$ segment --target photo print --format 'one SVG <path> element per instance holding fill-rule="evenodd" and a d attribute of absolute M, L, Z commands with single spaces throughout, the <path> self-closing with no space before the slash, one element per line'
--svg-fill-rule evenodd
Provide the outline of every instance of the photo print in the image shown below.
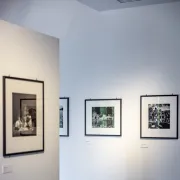
<path fill-rule="evenodd" d="M 68 137 L 69 135 L 69 97 L 60 97 L 59 100 L 59 135 L 62 137 Z"/>
<path fill-rule="evenodd" d="M 59 111 L 60 116 L 60 120 L 59 121 L 60 127 L 58 128 L 63 128 L 63 106 L 61 105 L 59 110 L 60 112 Z"/>
<path fill-rule="evenodd" d="M 179 109 L 178 105 L 178 101 L 179 95 L 171 94 L 169 95 L 144 95 L 140 96 L 140 138 L 153 139 L 178 139 L 178 109 Z"/>
<path fill-rule="evenodd" d="M 122 136 L 122 99 L 116 99 L 85 99 L 85 136 Z"/>
<path fill-rule="evenodd" d="M 114 107 L 92 107 L 92 127 L 95 128 L 114 128 Z"/>
<path fill-rule="evenodd" d="M 170 104 L 148 104 L 149 118 L 148 128 L 151 129 L 170 129 Z"/>
<path fill-rule="evenodd" d="M 13 125 L 12 131 L 12 135 L 13 137 L 30 136 L 35 136 L 37 135 L 36 128 L 37 121 L 36 116 L 36 95 L 31 94 L 13 93 L 12 92 L 13 106 L 13 110 L 12 127 Z"/>
<path fill-rule="evenodd" d="M 44 133 L 44 81 L 14 77 L 7 76 L 3 76 L 3 156 L 15 155 L 39 152 L 44 152 L 44 140 L 45 142 Z"/>

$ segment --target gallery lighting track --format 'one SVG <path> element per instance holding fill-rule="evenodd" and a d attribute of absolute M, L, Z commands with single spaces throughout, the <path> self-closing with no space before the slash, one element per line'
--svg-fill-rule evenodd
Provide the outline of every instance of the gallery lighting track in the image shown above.
<path fill-rule="evenodd" d="M 123 3 L 128 3 L 133 2 L 140 1 L 142 0 L 117 0 L 118 2 Z"/>

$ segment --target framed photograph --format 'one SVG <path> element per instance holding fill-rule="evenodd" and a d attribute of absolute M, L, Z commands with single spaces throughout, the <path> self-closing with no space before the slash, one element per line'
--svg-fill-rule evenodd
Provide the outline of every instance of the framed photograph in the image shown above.
<path fill-rule="evenodd" d="M 3 122 L 4 120 L 3 127 L 3 155 L 6 156 L 21 154 L 39 152 L 44 152 L 44 82 L 42 81 L 33 80 L 13 77 L 4 76 L 3 79 Z"/>
<path fill-rule="evenodd" d="M 122 123 L 121 125 L 122 119 L 122 100 L 120 99 L 86 99 L 85 102 L 85 136 L 121 136 L 122 134 Z"/>
<path fill-rule="evenodd" d="M 140 99 L 140 138 L 147 138 L 168 139 L 178 139 L 178 95 L 148 95 L 144 96 L 141 96 Z"/>
<path fill-rule="evenodd" d="M 69 97 L 60 97 L 59 100 L 59 135 L 61 136 L 68 137 L 69 135 Z"/>

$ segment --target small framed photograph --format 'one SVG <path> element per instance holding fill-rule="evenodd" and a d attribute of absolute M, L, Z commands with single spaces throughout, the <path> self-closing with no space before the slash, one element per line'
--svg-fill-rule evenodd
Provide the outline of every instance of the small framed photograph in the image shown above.
<path fill-rule="evenodd" d="M 121 125 L 122 119 L 122 100 L 120 99 L 86 99 L 85 102 L 85 136 L 121 136 L 122 134 L 122 123 Z"/>
<path fill-rule="evenodd" d="M 168 139 L 178 139 L 178 95 L 148 95 L 144 96 L 141 96 L 140 99 L 140 138 L 147 138 Z"/>
<path fill-rule="evenodd" d="M 13 77 L 4 76 L 3 79 L 3 121 L 4 119 L 3 128 L 3 132 L 4 134 L 3 139 L 4 153 L 3 151 L 4 156 L 8 156 L 13 155 L 29 153 L 40 152 L 44 151 L 44 82 L 42 81 L 33 80 Z"/>
<path fill-rule="evenodd" d="M 59 135 L 63 137 L 68 137 L 69 135 L 69 97 L 60 97 L 59 100 Z"/>

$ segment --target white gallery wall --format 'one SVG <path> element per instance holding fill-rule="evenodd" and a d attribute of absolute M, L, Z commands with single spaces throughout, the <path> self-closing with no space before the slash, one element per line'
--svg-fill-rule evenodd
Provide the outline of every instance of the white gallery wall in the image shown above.
<path fill-rule="evenodd" d="M 180 144 L 180 140 L 140 140 L 140 95 L 149 94 L 179 94 L 180 90 L 179 76 L 180 58 L 180 3 L 171 3 L 119 10 L 99 13 L 72 0 L 46 1 L 42 3 L 39 1 L 30 1 L 34 3 L 23 3 L 19 1 L 13 7 L 9 0 L 0 3 L 0 16 L 1 18 L 57 37 L 61 39 L 60 52 L 60 91 L 59 96 L 66 96 L 70 97 L 70 137 L 66 138 L 60 138 L 60 180 L 72 180 L 76 179 L 83 180 L 165 180 L 179 180 L 180 174 L 179 168 L 180 164 L 180 156 L 179 152 Z M 122 137 L 84 137 L 84 98 L 122 98 L 123 102 L 122 113 Z M 142 144 L 148 148 L 141 148 Z M 23 12 L 18 10 L 23 7 Z"/>
<path fill-rule="evenodd" d="M 16 25 L 13 25 L 4 21 L 0 20 L 0 79 L 0 94 L 1 92 L 0 101 L 0 114 L 1 118 L 0 123 L 0 171 L 0 180 L 20 180 L 27 179 L 41 180 L 39 179 L 48 180 L 59 180 L 59 141 L 58 124 L 59 110 L 58 100 L 59 94 L 59 39 L 45 35 L 22 28 Z M 45 127 L 45 153 L 37 153 L 25 155 L 18 155 L 4 158 L 3 155 L 3 124 L 2 119 L 3 115 L 2 98 L 3 100 L 2 85 L 2 76 L 9 76 L 30 79 L 35 79 L 44 81 L 44 107 L 45 115 L 44 113 Z M 4 174 L 3 175 L 2 166 L 7 165 L 12 167 L 12 173 Z"/>

